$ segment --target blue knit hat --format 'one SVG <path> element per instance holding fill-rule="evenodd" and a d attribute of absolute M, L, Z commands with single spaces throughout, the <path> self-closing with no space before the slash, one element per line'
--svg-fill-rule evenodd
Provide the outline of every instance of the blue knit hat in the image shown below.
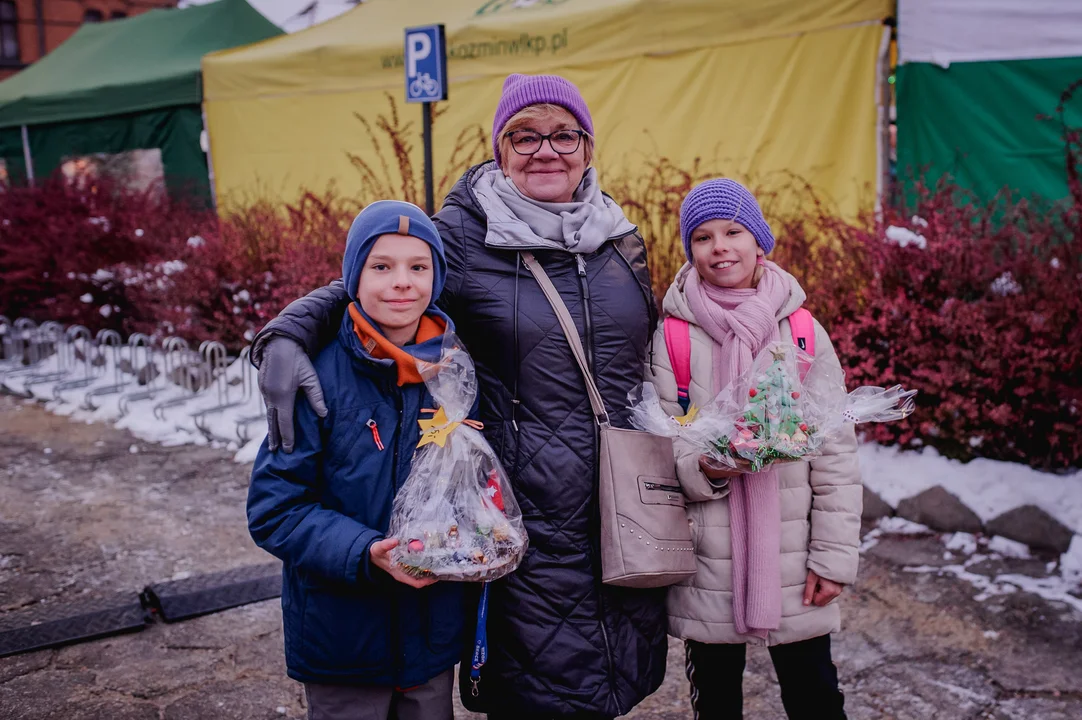
<path fill-rule="evenodd" d="M 741 224 L 750 231 L 765 254 L 769 254 L 775 246 L 775 239 L 753 194 L 739 182 L 726 178 L 708 180 L 695 187 L 685 198 L 681 206 L 680 217 L 680 226 L 683 244 L 688 261 L 692 261 L 691 235 L 698 226 L 708 221 L 718 219 L 732 220 Z"/>
<path fill-rule="evenodd" d="M 413 236 L 426 242 L 432 249 L 434 272 L 432 295 L 433 302 L 438 298 L 444 286 L 447 270 L 444 248 L 441 237 L 429 217 L 417 206 L 407 202 L 389 200 L 371 203 L 355 218 L 349 230 L 343 260 L 343 279 L 347 293 L 356 302 L 359 279 L 366 261 L 377 239 L 384 234 L 400 234 Z"/>

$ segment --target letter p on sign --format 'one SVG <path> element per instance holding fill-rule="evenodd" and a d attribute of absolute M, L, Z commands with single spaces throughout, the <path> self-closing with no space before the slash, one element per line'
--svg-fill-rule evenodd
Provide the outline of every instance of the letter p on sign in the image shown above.
<path fill-rule="evenodd" d="M 432 49 L 432 45 L 429 34 L 415 32 L 407 34 L 406 40 L 407 48 L 406 56 L 408 71 L 408 76 L 411 78 L 416 77 L 418 72 L 417 66 L 419 61 L 422 61 L 428 58 Z"/>

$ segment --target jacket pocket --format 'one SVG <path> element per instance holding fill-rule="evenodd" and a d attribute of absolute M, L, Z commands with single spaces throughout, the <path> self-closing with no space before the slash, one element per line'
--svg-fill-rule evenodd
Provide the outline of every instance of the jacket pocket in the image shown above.
<path fill-rule="evenodd" d="M 391 661 L 391 646 L 389 598 L 368 594 L 346 585 L 328 587 L 318 586 L 308 588 L 304 604 L 300 653 L 303 664 L 314 670 L 326 670 L 340 673 L 344 670 L 385 666 Z"/>

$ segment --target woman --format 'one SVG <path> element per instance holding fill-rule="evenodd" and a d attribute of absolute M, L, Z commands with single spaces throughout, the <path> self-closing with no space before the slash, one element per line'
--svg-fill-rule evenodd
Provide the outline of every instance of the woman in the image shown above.
<path fill-rule="evenodd" d="M 862 494 L 853 425 L 824 447 L 821 457 L 748 474 L 717 466 L 687 443 L 677 440 L 678 477 L 689 503 L 698 571 L 692 578 L 669 589 L 669 633 L 686 640 L 686 670 L 691 686 L 695 718 L 742 718 L 742 685 L 746 644 L 768 645 L 780 684 L 783 702 L 788 718 L 844 719 L 843 700 L 830 651 L 830 633 L 840 629 L 840 612 L 833 600 L 856 579 Z M 798 343 L 815 354 L 803 386 L 824 388 L 843 376 L 827 332 L 800 309 L 806 297 L 796 279 L 765 258 L 776 243 L 753 195 L 739 183 L 724 179 L 707 181 L 691 191 L 681 206 L 681 232 L 688 263 L 679 271 L 664 300 L 664 313 L 686 324 L 691 368 L 685 403 L 702 408 L 743 371 L 771 342 Z M 680 391 L 668 352 L 655 352 L 647 372 L 668 412 L 683 416 Z M 808 338 L 794 331 L 800 316 L 807 318 Z M 659 327 L 654 340 L 660 349 L 666 346 L 665 327 Z"/>
<path fill-rule="evenodd" d="M 660 685 L 665 671 L 666 640 L 664 590 L 635 590 L 602 585 L 599 548 L 598 435 L 581 374 L 552 309 L 519 256 L 526 249 L 535 254 L 573 314 L 600 389 L 616 425 L 626 427 L 627 392 L 639 385 L 656 316 L 643 240 L 613 200 L 601 194 L 591 162 L 594 147 L 592 117 L 576 86 L 561 77 L 510 75 L 505 82 L 493 125 L 494 160 L 471 168 L 456 184 L 433 219 L 443 238 L 449 266 L 447 284 L 438 304 L 454 321 L 475 362 L 480 386 L 480 415 L 486 435 L 509 474 L 530 538 L 530 550 L 517 572 L 492 586 L 488 619 L 489 657 L 474 698 L 468 681 L 462 683 L 464 704 L 493 718 L 614 717 L 625 713 Z M 318 409 L 323 403 L 308 359 L 331 334 L 347 301 L 341 287 L 333 284 L 293 303 L 258 336 L 252 356 L 260 366 L 260 385 L 268 400 L 271 442 L 279 431 L 286 451 L 291 443 L 293 397 L 301 386 Z"/>

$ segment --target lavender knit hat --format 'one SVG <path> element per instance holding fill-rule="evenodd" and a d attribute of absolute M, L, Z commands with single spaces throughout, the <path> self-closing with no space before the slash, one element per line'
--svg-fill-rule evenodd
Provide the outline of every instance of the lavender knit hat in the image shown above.
<path fill-rule="evenodd" d="M 505 80 L 493 123 L 492 140 L 494 155 L 497 163 L 501 163 L 499 144 L 499 134 L 509 119 L 523 109 L 531 105 L 549 103 L 563 107 L 575 117 L 584 131 L 593 136 L 594 132 L 592 118 L 589 110 L 577 87 L 565 78 L 553 75 L 535 75 L 511 74 Z"/>
<path fill-rule="evenodd" d="M 702 223 L 716 219 L 734 220 L 744 226 L 750 231 L 765 254 L 769 254 L 775 246 L 775 239 L 753 194 L 741 184 L 728 178 L 708 180 L 695 187 L 684 199 L 680 212 L 680 228 L 685 252 L 689 262 L 693 259 L 690 245 L 692 232 Z"/>

